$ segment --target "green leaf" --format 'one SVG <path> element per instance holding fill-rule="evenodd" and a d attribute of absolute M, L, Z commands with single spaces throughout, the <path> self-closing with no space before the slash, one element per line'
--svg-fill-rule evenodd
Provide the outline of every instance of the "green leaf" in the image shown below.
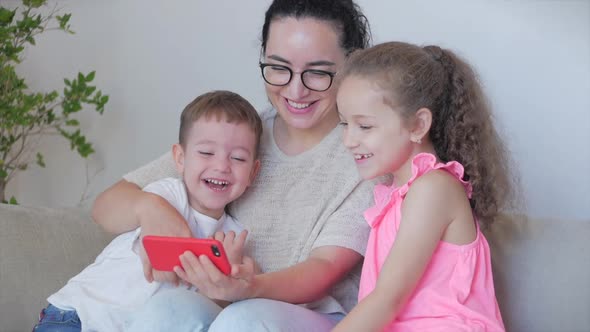
<path fill-rule="evenodd" d="M 86 82 L 91 82 L 95 77 L 95 71 L 93 71 L 87 75 L 86 76 L 85 78 Z"/>
<path fill-rule="evenodd" d="M 64 79 L 64 82 L 66 86 L 71 86 L 72 83 L 71 82 L 69 79 Z"/>
<path fill-rule="evenodd" d="M 36 158 L 36 162 L 38 166 L 39 164 L 39 166 L 44 168 L 46 165 L 44 161 L 44 156 L 39 153 L 37 153 Z"/>
<path fill-rule="evenodd" d="M 35 40 L 32 36 L 28 36 L 24 39 L 28 42 L 33 45 L 36 45 Z"/>
<path fill-rule="evenodd" d="M 68 24 L 71 17 L 71 14 L 66 14 L 62 16 L 56 16 L 56 17 L 59 22 L 60 29 L 65 30 L 69 32 L 73 33 L 73 31 L 69 30 L 70 25 Z"/>
<path fill-rule="evenodd" d="M 0 179 L 6 179 L 4 178 L 8 177 L 8 173 L 7 172 L 4 168 L 0 168 Z"/>
<path fill-rule="evenodd" d="M 65 124 L 68 126 L 79 126 L 79 121 L 75 119 L 69 119 L 71 120 L 67 120 Z"/>
<path fill-rule="evenodd" d="M 8 203 L 12 205 L 18 205 L 18 203 L 15 197 L 13 196 L 12 196 L 9 201 Z"/>
<path fill-rule="evenodd" d="M 46 0 L 23 0 L 23 4 L 28 7 L 38 8 L 45 4 L 46 2 Z"/>
<path fill-rule="evenodd" d="M 12 23 L 16 10 L 12 11 L 9 10 L 3 7 L 0 7 L 0 25 L 4 26 L 9 24 Z"/>

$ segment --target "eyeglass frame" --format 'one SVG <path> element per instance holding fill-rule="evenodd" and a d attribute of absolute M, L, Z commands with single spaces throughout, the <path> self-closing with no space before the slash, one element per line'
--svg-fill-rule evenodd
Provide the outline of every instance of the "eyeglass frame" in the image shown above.
<path fill-rule="evenodd" d="M 285 86 L 289 84 L 293 78 L 293 74 L 299 74 L 302 83 L 307 89 L 318 92 L 322 92 L 326 91 L 330 89 L 333 83 L 334 77 L 337 73 L 318 69 L 307 69 L 300 72 L 295 72 L 289 67 L 284 65 L 278 64 L 258 62 L 261 70 L 261 74 L 265 82 L 270 85 L 277 86 Z M 302 76 L 307 72 L 314 72 L 328 75 L 330 78 L 330 82 L 327 88 L 322 90 L 313 89 L 307 86 Z M 267 66 L 271 66 L 280 67 L 286 69 L 290 74 L 289 80 L 283 84 L 276 84 L 270 83 L 267 79 L 264 74 L 264 68 L 269 67 Z"/>

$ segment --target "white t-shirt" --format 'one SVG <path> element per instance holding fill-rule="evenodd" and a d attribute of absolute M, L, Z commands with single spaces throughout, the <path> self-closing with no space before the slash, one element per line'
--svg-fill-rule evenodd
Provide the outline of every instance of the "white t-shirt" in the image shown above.
<path fill-rule="evenodd" d="M 123 331 L 128 320 L 133 312 L 142 305 L 159 290 L 174 287 L 170 284 L 155 282 L 149 283 L 145 280 L 141 261 L 134 247 L 139 242 L 140 228 L 124 233 L 115 238 L 98 256 L 94 262 L 73 278 L 60 290 L 48 298 L 48 302 L 59 308 L 66 310 L 76 310 L 82 324 L 82 331 Z M 218 229 L 225 232 L 232 231 L 238 233 L 245 229 L 239 223 L 229 215 L 225 214 L 218 220 L 212 218 L 202 214 L 195 210 L 189 205 L 185 187 L 181 179 L 167 178 L 151 183 L 142 190 L 160 195 L 172 204 L 187 221 L 194 237 L 202 238 L 212 236 Z"/>

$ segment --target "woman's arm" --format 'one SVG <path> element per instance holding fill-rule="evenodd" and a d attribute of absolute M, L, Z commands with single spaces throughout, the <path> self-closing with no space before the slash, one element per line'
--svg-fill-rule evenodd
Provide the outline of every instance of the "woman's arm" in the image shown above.
<path fill-rule="evenodd" d="M 296 304 L 301 303 L 306 303 L 318 300 L 325 296 L 334 285 L 347 275 L 354 266 L 361 261 L 362 257 L 359 253 L 346 248 L 334 246 L 325 246 L 313 250 L 309 258 L 303 262 L 279 271 L 258 275 L 254 277 L 248 297 L 269 298 Z"/>
<path fill-rule="evenodd" d="M 241 266 L 233 266 L 231 278 L 223 275 L 206 256 L 196 257 L 189 251 L 181 256 L 182 269 L 175 269 L 181 278 L 198 287 L 200 292 L 211 298 L 235 301 L 250 298 L 265 298 L 278 300 L 296 304 L 311 302 L 320 299 L 328 293 L 331 287 L 346 275 L 361 260 L 362 256 L 353 250 L 335 246 L 324 246 L 313 250 L 308 259 L 291 267 L 275 272 L 255 275 L 253 266 L 243 266 L 249 264 L 253 264 L 252 260 Z"/>
<path fill-rule="evenodd" d="M 461 201 L 467 199 L 463 189 L 457 181 L 447 174 L 432 172 L 415 181 L 402 204 L 401 223 L 394 243 L 379 274 L 375 289 L 354 308 L 337 326 L 333 331 L 337 332 L 350 331 L 380 331 L 398 315 L 405 305 L 425 271 L 439 242 L 443 237 L 446 230 L 457 214 L 456 208 L 462 206 Z"/>

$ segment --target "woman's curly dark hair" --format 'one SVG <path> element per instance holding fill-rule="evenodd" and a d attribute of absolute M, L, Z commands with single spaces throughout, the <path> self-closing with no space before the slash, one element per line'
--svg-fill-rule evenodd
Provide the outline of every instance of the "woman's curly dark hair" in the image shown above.
<path fill-rule="evenodd" d="M 465 167 L 465 179 L 471 182 L 473 189 L 471 204 L 482 226 L 490 225 L 503 209 L 515 207 L 517 201 L 515 177 L 510 166 L 510 159 L 505 146 L 495 128 L 491 110 L 473 69 L 464 61 L 452 52 L 436 46 L 421 47 L 401 42 L 389 42 L 364 50 L 355 52 L 348 58 L 343 70 L 339 72 L 339 81 L 350 75 L 375 79 L 378 86 L 386 92 L 385 101 L 394 108 L 401 110 L 403 117 L 408 120 L 420 108 L 428 108 L 432 113 L 432 123 L 429 135 L 438 158 L 444 162 L 456 160 Z"/>
<path fill-rule="evenodd" d="M 367 19 L 358 5 L 351 0 L 274 0 L 265 13 L 265 21 L 262 30 L 261 42 L 262 51 L 265 52 L 270 26 L 273 20 L 289 17 L 300 18 L 312 18 L 332 23 L 340 33 L 340 46 L 344 49 L 347 54 L 356 49 L 363 49 L 370 46 L 371 40 L 370 26 Z"/>

